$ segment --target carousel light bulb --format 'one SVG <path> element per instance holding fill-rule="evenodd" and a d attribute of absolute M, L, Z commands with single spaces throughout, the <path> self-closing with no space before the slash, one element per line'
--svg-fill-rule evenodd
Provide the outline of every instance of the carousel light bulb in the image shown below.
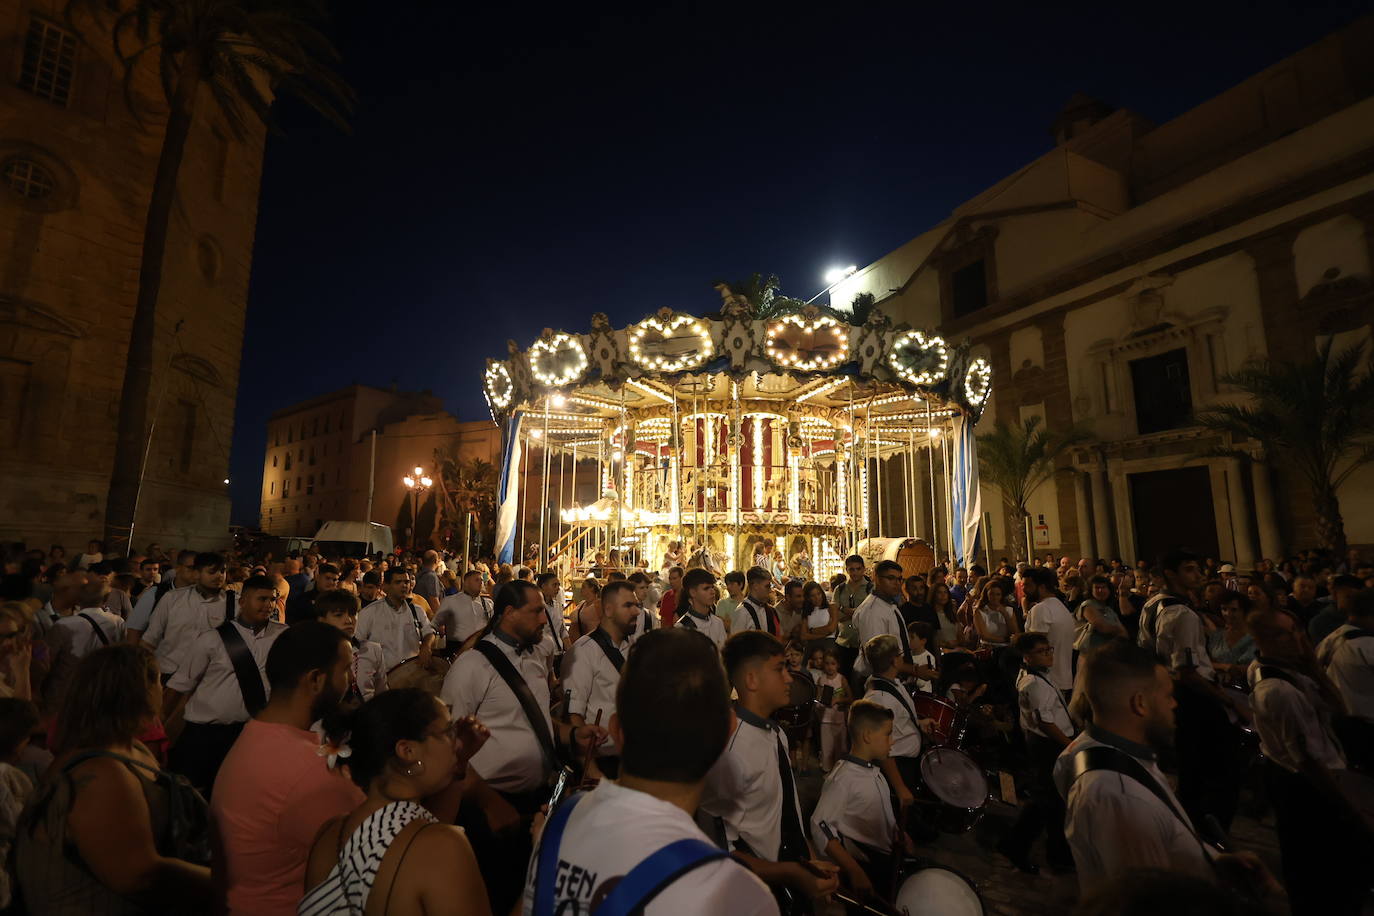
<path fill-rule="evenodd" d="M 530 437 L 536 439 L 542 438 L 543 432 L 541 429 L 532 429 L 530 432 Z"/>
<path fill-rule="evenodd" d="M 622 460 L 623 456 L 623 452 L 618 449 L 613 451 L 611 456 L 613 461 L 618 461 Z"/>
<path fill-rule="evenodd" d="M 927 431 L 930 438 L 938 438 L 942 431 L 938 428 L 931 428 Z"/>
<path fill-rule="evenodd" d="M 567 402 L 565 396 L 560 393 L 556 393 L 550 398 L 551 404 L 554 408 L 563 408 Z"/>

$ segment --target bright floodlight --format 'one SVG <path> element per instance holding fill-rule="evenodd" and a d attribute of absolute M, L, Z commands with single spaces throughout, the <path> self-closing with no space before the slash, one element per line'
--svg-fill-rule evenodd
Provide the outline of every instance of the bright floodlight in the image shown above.
<path fill-rule="evenodd" d="M 835 284 L 857 272 L 857 266 L 851 265 L 844 268 L 833 268 L 826 272 L 824 278 L 827 283 L 831 285 Z"/>
<path fill-rule="evenodd" d="M 225 478 L 223 482 L 226 485 L 230 484 L 230 480 L 229 478 Z"/>

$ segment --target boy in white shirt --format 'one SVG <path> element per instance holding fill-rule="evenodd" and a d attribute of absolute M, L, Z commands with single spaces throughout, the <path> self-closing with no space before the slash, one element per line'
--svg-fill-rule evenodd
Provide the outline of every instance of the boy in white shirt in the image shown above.
<path fill-rule="evenodd" d="M 934 693 L 934 677 L 938 672 L 937 660 L 928 647 L 934 634 L 929 624 L 923 621 L 916 621 L 908 626 L 913 664 L 917 673 L 914 683 L 921 693 Z"/>
<path fill-rule="evenodd" d="M 841 758 L 825 781 L 820 798 L 810 820 L 811 836 L 816 849 L 841 867 L 848 887 L 858 896 L 867 897 L 886 890 L 892 874 L 892 857 L 899 845 L 914 852 L 910 838 L 898 828 L 889 788 L 881 766 L 891 748 L 894 715 L 890 709 L 868 700 L 859 700 L 850 707 L 849 726 L 850 752 Z"/>

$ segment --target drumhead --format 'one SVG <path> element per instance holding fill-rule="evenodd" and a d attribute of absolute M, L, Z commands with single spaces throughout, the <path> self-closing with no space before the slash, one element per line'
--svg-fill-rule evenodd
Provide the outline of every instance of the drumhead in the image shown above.
<path fill-rule="evenodd" d="M 983 902 L 972 884 L 958 872 L 942 866 L 933 865 L 922 868 L 906 877 L 899 890 L 895 902 L 897 911 L 905 916 L 984 916 L 985 912 Z"/>
<path fill-rule="evenodd" d="M 811 704 L 815 700 L 817 693 L 816 684 L 809 674 L 804 673 L 799 676 L 792 676 L 790 686 L 790 706 L 803 706 Z"/>
<path fill-rule="evenodd" d="M 972 758 L 960 751 L 948 748 L 932 748 L 921 758 L 920 765 L 922 777 L 930 791 L 947 804 L 960 808 L 974 809 L 983 806 L 988 796 L 987 779 L 979 766 Z"/>

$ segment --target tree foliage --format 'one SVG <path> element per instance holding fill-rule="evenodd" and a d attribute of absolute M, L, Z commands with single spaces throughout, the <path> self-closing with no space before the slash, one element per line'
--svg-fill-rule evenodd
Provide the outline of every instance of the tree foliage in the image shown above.
<path fill-rule="evenodd" d="M 1030 416 L 1022 424 L 1012 425 L 997 421 L 992 430 L 977 437 L 980 479 L 1000 491 L 1010 517 L 1013 546 L 1019 556 L 1025 553 L 1024 519 L 1028 514 L 1027 505 L 1032 495 L 1055 474 L 1057 460 L 1072 447 L 1091 441 L 1091 431 L 1085 426 L 1076 424 L 1066 430 L 1052 431 L 1042 428 L 1042 417 Z"/>

